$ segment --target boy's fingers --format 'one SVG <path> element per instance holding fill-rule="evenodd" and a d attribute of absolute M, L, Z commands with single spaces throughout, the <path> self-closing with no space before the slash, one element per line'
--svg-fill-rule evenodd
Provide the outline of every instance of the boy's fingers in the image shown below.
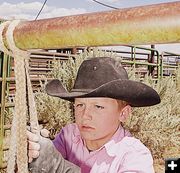
<path fill-rule="evenodd" d="M 29 150 L 28 155 L 28 161 L 30 164 L 33 160 L 34 159 L 39 157 L 39 151 L 35 150 Z"/>
<path fill-rule="evenodd" d="M 42 129 L 40 132 L 41 135 L 46 138 L 49 138 L 50 131 L 46 129 Z"/>
<path fill-rule="evenodd" d="M 35 142 L 29 141 L 28 142 L 28 149 L 30 150 L 34 150 L 39 151 L 40 149 L 40 144 Z"/>
<path fill-rule="evenodd" d="M 33 160 L 33 158 L 28 157 L 28 163 L 31 163 Z"/>
<path fill-rule="evenodd" d="M 28 162 L 30 163 L 34 160 L 32 159 L 38 158 L 40 150 L 40 143 L 39 145 L 40 136 L 31 132 L 27 130 L 28 148 Z"/>
<path fill-rule="evenodd" d="M 38 142 L 39 140 L 39 136 L 38 135 L 31 132 L 27 130 L 27 137 L 29 141 Z"/>
<path fill-rule="evenodd" d="M 39 155 L 39 151 L 33 150 L 29 150 L 29 157 L 32 158 L 37 158 Z"/>

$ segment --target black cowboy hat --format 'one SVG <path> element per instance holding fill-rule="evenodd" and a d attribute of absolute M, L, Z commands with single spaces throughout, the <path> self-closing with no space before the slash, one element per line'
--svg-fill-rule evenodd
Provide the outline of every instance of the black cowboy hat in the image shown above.
<path fill-rule="evenodd" d="M 72 101 L 76 98 L 89 97 L 105 97 L 117 99 L 122 100 L 128 102 L 132 106 L 137 107 L 154 105 L 160 103 L 160 98 L 157 92 L 152 88 L 140 82 L 129 80 L 126 70 L 121 66 L 120 62 L 112 58 L 108 57 L 99 57 L 95 58 L 92 58 L 84 61 L 81 65 L 78 71 L 77 77 L 73 88 L 70 92 L 66 91 L 62 84 L 59 80 L 55 79 L 49 82 L 46 86 L 46 90 L 47 94 L 67 100 Z"/>

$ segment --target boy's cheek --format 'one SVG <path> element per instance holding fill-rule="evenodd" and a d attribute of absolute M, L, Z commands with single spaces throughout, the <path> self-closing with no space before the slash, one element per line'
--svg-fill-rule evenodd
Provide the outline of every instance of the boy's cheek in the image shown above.
<path fill-rule="evenodd" d="M 81 120 L 81 118 L 76 116 L 75 117 L 75 122 L 78 126 L 80 124 Z"/>

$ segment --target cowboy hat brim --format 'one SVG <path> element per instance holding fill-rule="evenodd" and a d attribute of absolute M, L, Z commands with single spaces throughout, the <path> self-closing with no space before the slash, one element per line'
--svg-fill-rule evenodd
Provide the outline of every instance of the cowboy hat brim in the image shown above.
<path fill-rule="evenodd" d="M 114 80 L 112 81 L 102 85 L 97 88 L 87 91 L 89 90 L 75 90 L 71 92 L 66 91 L 62 84 L 59 80 L 55 79 L 51 81 L 46 85 L 46 90 L 47 94 L 56 97 L 58 97 L 65 100 L 72 101 L 76 98 L 91 97 L 105 97 L 112 98 L 125 101 L 129 103 L 129 104 L 134 107 L 138 107 L 151 106 L 160 103 L 160 98 L 158 94 L 155 90 L 148 86 L 140 82 L 133 81 L 128 79 L 126 79 L 120 80 L 122 79 Z"/>

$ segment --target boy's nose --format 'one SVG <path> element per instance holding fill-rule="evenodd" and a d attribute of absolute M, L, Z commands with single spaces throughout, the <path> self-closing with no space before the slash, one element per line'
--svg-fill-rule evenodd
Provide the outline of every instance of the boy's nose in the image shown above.
<path fill-rule="evenodd" d="M 90 119 L 92 119 L 91 113 L 92 111 L 91 112 L 91 107 L 88 107 L 86 106 L 83 112 L 83 118 Z"/>

